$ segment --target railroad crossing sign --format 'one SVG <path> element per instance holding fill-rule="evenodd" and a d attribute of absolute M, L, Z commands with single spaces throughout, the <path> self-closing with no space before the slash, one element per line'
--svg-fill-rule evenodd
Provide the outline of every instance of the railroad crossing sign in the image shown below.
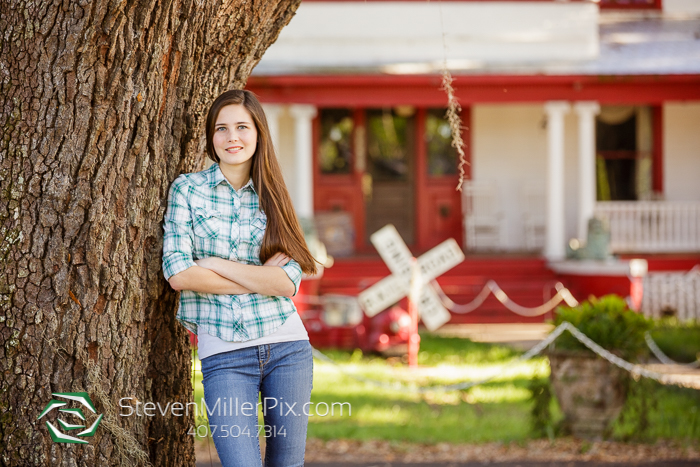
<path fill-rule="evenodd" d="M 371 317 L 407 296 L 411 291 L 412 267 L 413 256 L 395 227 L 389 223 L 369 238 L 392 273 L 358 295 L 358 301 L 367 315 Z M 443 306 L 437 294 L 429 282 L 461 262 L 466 258 L 454 239 L 448 239 L 421 256 L 417 260 L 419 295 L 417 302 L 418 311 L 425 326 L 430 330 L 435 330 L 450 320 L 450 314 Z"/>

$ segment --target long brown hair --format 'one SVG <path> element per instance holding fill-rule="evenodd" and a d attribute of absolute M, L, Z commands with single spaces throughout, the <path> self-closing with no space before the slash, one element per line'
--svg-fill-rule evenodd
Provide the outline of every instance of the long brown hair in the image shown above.
<path fill-rule="evenodd" d="M 316 272 L 316 263 L 307 246 L 278 162 L 274 150 L 268 125 L 264 111 L 258 99 L 252 92 L 245 90 L 229 90 L 220 95 L 211 106 L 208 113 L 206 125 L 206 145 L 208 157 L 217 163 L 221 162 L 214 149 L 213 142 L 216 120 L 221 109 L 228 105 L 241 105 L 250 113 L 257 130 L 257 147 L 252 159 L 251 176 L 260 201 L 260 207 L 267 217 L 267 226 L 263 239 L 260 252 L 260 261 L 263 263 L 277 252 L 281 252 L 297 261 L 304 273 L 311 275 Z"/>

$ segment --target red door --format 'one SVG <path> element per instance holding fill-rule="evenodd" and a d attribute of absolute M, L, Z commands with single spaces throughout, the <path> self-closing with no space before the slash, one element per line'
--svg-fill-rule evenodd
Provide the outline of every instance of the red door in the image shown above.
<path fill-rule="evenodd" d="M 428 109 L 403 106 L 392 109 L 351 109 L 345 108 L 321 109 L 315 122 L 314 181 L 314 207 L 316 212 L 343 211 L 350 214 L 355 232 L 355 253 L 374 252 L 368 238 L 371 233 L 387 223 L 393 223 L 416 254 L 428 250 L 450 236 L 462 244 L 462 221 L 460 194 L 456 189 L 458 178 L 456 150 L 450 147 L 451 137 L 443 109 Z M 465 119 L 463 137 L 467 142 L 469 122 Z M 463 112 L 463 119 L 468 116 L 469 112 Z"/>
<path fill-rule="evenodd" d="M 418 115 L 418 127 L 422 129 L 422 142 L 417 159 L 418 183 L 417 192 L 418 249 L 424 251 L 449 238 L 453 238 L 463 247 L 463 237 L 461 193 L 456 190 L 459 179 L 457 151 L 451 145 L 451 134 L 445 116 L 445 109 L 422 109 Z M 468 108 L 462 112 L 462 136 L 466 146 L 463 150 L 469 163 L 470 135 L 470 113 Z M 465 165 L 465 179 L 470 178 L 470 165 Z"/>
<path fill-rule="evenodd" d="M 320 109 L 314 123 L 314 207 L 315 213 L 326 212 L 345 212 L 351 214 L 355 237 L 354 251 L 359 252 L 365 250 L 364 236 L 359 233 L 363 232 L 365 223 L 364 200 L 362 185 L 364 170 L 364 112 L 361 110 L 345 108 Z"/>

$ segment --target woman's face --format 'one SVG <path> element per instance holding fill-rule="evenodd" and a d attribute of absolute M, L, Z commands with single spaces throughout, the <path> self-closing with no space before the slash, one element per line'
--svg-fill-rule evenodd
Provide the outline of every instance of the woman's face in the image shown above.
<path fill-rule="evenodd" d="M 222 107 L 216 120 L 213 138 L 214 149 L 220 160 L 220 167 L 225 168 L 235 168 L 239 170 L 250 170 L 252 159 L 257 147 L 257 131 L 252 117 L 245 107 L 237 104 L 233 104 Z"/>

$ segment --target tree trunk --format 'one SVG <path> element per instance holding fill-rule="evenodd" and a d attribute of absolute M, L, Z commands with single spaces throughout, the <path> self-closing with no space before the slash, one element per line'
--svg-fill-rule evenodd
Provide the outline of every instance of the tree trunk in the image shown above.
<path fill-rule="evenodd" d="M 169 184 L 178 174 L 202 168 L 204 121 L 208 104 L 223 90 L 242 87 L 255 64 L 294 14 L 300 0 L 177 0 L 149 1 L 88 0 L 43 2 L 0 0 L 0 343 L 0 455 L 3 465 L 120 465 L 149 464 L 168 466 L 194 465 L 193 437 L 186 433 L 194 421 L 192 415 L 175 417 L 169 409 L 165 415 L 124 417 L 118 400 L 167 403 L 192 401 L 191 360 L 187 334 L 175 320 L 176 298 L 161 273 L 162 223 Z M 87 427 L 101 414 L 105 416 L 87 445 L 53 442 L 46 421 L 57 426 L 57 409 L 38 420 L 39 415 L 53 398 L 68 403 L 63 408 L 82 407 Z M 96 415 L 80 404 L 51 393 L 87 392 L 96 409 Z M 79 418 L 61 416 L 66 422 L 77 423 Z M 61 431 L 75 437 L 76 431 Z"/>

